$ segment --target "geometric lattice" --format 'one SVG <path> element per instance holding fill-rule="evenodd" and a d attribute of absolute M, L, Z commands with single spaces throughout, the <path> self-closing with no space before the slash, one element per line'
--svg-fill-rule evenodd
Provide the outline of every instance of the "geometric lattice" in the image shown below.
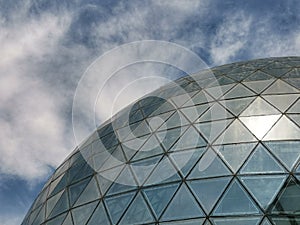
<path fill-rule="evenodd" d="M 196 225 L 259 225 L 300 224 L 300 86 L 300 57 L 287 57 L 256 60 L 222 66 L 178 79 L 172 84 L 167 85 L 140 99 L 117 114 L 103 124 L 67 158 L 51 177 L 39 194 L 21 225 L 130 225 L 135 224 Z"/>

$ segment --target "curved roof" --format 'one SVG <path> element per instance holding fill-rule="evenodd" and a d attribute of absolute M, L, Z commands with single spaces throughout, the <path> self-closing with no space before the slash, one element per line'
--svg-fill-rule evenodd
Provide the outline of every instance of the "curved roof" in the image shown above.
<path fill-rule="evenodd" d="M 300 139 L 300 57 L 262 59 L 236 63 L 213 68 L 194 75 L 181 78 L 174 82 L 164 86 L 127 107 L 101 126 L 65 160 L 45 185 L 24 220 L 23 225 L 40 224 L 54 225 L 139 224 L 225 224 L 289 224 L 300 223 L 300 169 L 299 165 Z"/>

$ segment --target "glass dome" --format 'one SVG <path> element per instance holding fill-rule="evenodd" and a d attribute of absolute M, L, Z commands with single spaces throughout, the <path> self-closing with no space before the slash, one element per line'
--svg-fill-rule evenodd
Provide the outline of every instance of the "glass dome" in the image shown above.
<path fill-rule="evenodd" d="M 62 163 L 45 185 L 26 216 L 22 225 L 107 225 L 115 224 L 124 225 L 140 224 L 191 225 L 242 225 L 300 224 L 300 168 L 299 163 L 300 141 L 300 57 L 295 57 L 262 59 L 225 65 L 182 78 L 159 89 L 127 107 L 101 126 Z"/>

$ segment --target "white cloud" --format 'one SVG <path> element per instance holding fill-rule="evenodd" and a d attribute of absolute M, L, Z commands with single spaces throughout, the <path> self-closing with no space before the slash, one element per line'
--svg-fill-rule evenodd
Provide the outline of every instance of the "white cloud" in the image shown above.
<path fill-rule="evenodd" d="M 236 13 L 232 13 L 226 16 L 223 23 L 220 24 L 215 36 L 211 43 L 211 56 L 214 64 L 219 65 L 229 62 L 241 49 L 246 48 L 245 44 L 246 44 L 249 39 L 249 34 L 251 30 L 250 27 L 251 27 L 252 19 L 250 16 L 246 16 L 244 12 L 240 12 Z"/>
<path fill-rule="evenodd" d="M 290 56 L 296 56 L 300 54 L 300 29 L 296 29 L 287 33 L 279 33 L 273 30 L 276 25 L 272 23 L 269 17 L 263 19 L 258 23 L 257 23 L 255 27 L 254 38 L 253 37 L 251 48 L 247 49 L 252 53 L 254 59 L 255 58 L 271 57 Z"/>
<path fill-rule="evenodd" d="M 1 91 L 0 100 L 1 113 L 0 126 L 0 152 L 1 156 L 0 161 L 0 173 L 16 175 L 31 181 L 43 178 L 49 173 L 49 166 L 56 167 L 67 153 L 67 147 L 70 147 L 70 140 L 65 142 L 65 129 L 60 104 L 63 99 L 56 98 L 42 76 L 37 76 L 36 72 L 39 68 L 39 63 L 57 50 L 57 46 L 69 23 L 68 17 L 60 18 L 50 14 L 45 14 L 38 20 L 26 18 L 16 18 L 10 25 L 1 24 L 0 42 L 2 43 L 0 67 L 0 87 Z"/>
<path fill-rule="evenodd" d="M 204 1 L 194 0 L 185 1 L 179 0 L 168 1 L 160 0 L 154 0 L 153 3 L 154 5 L 158 5 L 160 7 L 164 9 L 167 9 L 167 11 L 174 10 L 181 13 L 187 14 L 187 16 L 189 16 L 197 10 L 199 6 L 204 6 L 206 3 Z"/>

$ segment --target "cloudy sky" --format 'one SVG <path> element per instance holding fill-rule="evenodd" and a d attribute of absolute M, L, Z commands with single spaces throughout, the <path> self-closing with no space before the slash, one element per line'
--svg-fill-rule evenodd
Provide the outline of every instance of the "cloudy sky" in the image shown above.
<path fill-rule="evenodd" d="M 175 43 L 196 53 L 208 66 L 212 66 L 249 59 L 280 56 L 300 55 L 300 0 L 255 0 L 251 1 L 227 0 L 195 1 L 191 0 L 151 1 L 59 0 L 0 0 L 0 41 L 1 45 L 0 56 L 0 225 L 15 225 L 20 224 L 31 203 L 48 177 L 76 145 L 72 127 L 72 104 L 77 85 L 88 67 L 100 56 L 112 49 L 130 42 L 146 40 L 160 40 Z M 117 90 L 131 82 L 133 74 L 140 74 L 144 71 L 152 75 L 164 70 L 146 64 L 134 70 L 130 68 L 106 87 L 101 101 L 97 103 L 98 122 L 101 123 L 110 113 L 109 107 Z M 119 108 L 149 90 L 147 82 L 132 91 L 130 87 L 118 103 Z M 158 80 L 151 85 L 152 89 L 159 86 L 163 81 Z"/>

